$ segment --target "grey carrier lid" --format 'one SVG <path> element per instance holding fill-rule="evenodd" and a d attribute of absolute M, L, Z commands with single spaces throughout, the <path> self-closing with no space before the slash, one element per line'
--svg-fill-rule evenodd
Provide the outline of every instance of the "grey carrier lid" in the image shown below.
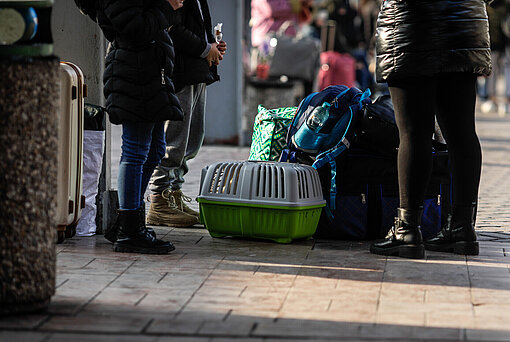
<path fill-rule="evenodd" d="M 199 200 L 204 200 L 218 202 L 226 202 L 244 204 L 289 207 L 306 207 L 322 205 L 326 202 L 323 198 L 318 172 L 312 167 L 307 165 L 275 162 L 247 161 L 232 161 L 230 162 L 219 162 L 211 165 L 203 170 Z"/>

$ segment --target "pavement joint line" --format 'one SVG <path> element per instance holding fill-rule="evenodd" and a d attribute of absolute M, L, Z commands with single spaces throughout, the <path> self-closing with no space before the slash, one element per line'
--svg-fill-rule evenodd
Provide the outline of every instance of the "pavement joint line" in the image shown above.
<path fill-rule="evenodd" d="M 245 292 L 248 287 L 247 285 L 245 286 L 244 287 L 238 296 L 239 297 L 241 297 L 244 292 Z"/>
<path fill-rule="evenodd" d="M 474 297 L 473 290 L 473 286 L 471 276 L 469 261 L 469 259 L 466 255 L 465 258 L 465 262 L 467 274 L 467 276 L 469 284 L 470 302 L 471 304 L 471 311 L 473 318 L 476 316 L 475 313 L 475 307 L 474 303 L 476 302 Z M 466 339 L 467 335 L 465 334 L 463 335 L 464 339 Z"/>
<path fill-rule="evenodd" d="M 328 305 L 327 309 L 325 310 L 328 311 L 329 311 L 333 302 L 333 299 L 330 299 Z M 335 286 L 335 288 L 337 288 L 338 282 L 337 283 Z"/>
<path fill-rule="evenodd" d="M 139 260 L 137 259 L 136 259 L 119 274 L 113 279 L 109 282 L 91 298 L 78 309 L 74 316 L 76 316 L 82 311 L 96 298 L 108 287 L 119 278 L 130 268 Z"/>
<path fill-rule="evenodd" d="M 88 263 L 81 267 L 81 269 L 83 269 L 89 265 L 97 259 L 95 258 L 93 258 L 93 259 L 88 262 Z"/>
<path fill-rule="evenodd" d="M 39 330 L 39 328 L 49 321 L 53 316 L 54 315 L 50 314 L 38 323 L 36 326 L 31 329 L 34 331 Z"/>
<path fill-rule="evenodd" d="M 225 260 L 226 256 L 224 256 L 210 271 L 207 276 L 202 282 L 200 285 L 193 293 L 188 299 L 175 314 L 174 318 L 178 317 L 184 310 L 187 305 L 191 302 L 197 293 L 204 285 L 211 276 L 214 271 L 215 271 L 219 264 Z"/>
<path fill-rule="evenodd" d="M 196 245 L 205 237 L 203 236 L 201 236 L 198 240 L 198 241 L 195 242 L 195 246 Z"/>
<path fill-rule="evenodd" d="M 69 281 L 69 278 L 66 279 L 55 287 L 55 289 L 57 289 L 62 286 Z"/>
<path fill-rule="evenodd" d="M 248 336 L 253 336 L 254 331 L 255 331 L 258 326 L 258 322 L 254 322 L 251 328 L 249 334 L 248 332 Z"/>
<path fill-rule="evenodd" d="M 165 272 L 161 278 L 155 283 L 158 283 L 159 284 L 168 274 L 170 272 Z"/>
<path fill-rule="evenodd" d="M 380 304 L 382 292 L 382 287 L 384 283 L 386 274 L 386 270 L 388 261 L 388 259 L 386 256 L 385 260 L 382 278 L 380 282 L 379 287 L 376 304 L 376 313 L 380 312 L 379 311 Z"/>
<path fill-rule="evenodd" d="M 141 331 L 143 335 L 144 334 L 148 331 L 147 330 L 150 326 L 155 320 L 155 318 L 151 318 L 145 325 L 142 329 Z"/>
<path fill-rule="evenodd" d="M 135 302 L 134 306 L 138 306 L 138 304 L 140 304 L 142 300 L 146 298 L 148 295 L 147 291 L 146 293 L 145 293 Z"/>
<path fill-rule="evenodd" d="M 289 286 L 278 310 L 278 315 L 280 314 L 288 298 L 291 291 L 294 286 L 298 276 L 303 268 L 304 264 L 304 261 L 306 261 L 306 257 L 305 259 L 299 266 L 299 268 L 293 278 L 292 281 L 291 285 Z M 309 250 L 308 249 L 307 255 L 309 254 Z"/>
<path fill-rule="evenodd" d="M 234 309 L 229 309 L 229 310 L 226 315 L 222 318 L 222 321 L 226 321 L 231 314 L 232 314 L 233 310 Z"/>

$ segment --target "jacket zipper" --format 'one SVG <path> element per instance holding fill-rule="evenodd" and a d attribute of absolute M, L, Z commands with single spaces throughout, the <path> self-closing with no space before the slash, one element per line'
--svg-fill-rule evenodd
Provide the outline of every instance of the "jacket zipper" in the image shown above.
<path fill-rule="evenodd" d="M 165 77 L 165 70 L 163 67 L 161 70 L 161 84 L 165 85 L 166 84 Z"/>

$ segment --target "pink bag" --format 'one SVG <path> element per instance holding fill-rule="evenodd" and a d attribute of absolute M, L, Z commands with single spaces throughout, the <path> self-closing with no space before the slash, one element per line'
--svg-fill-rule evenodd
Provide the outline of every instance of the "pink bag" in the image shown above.
<path fill-rule="evenodd" d="M 320 54 L 320 58 L 321 66 L 318 75 L 318 87 L 319 91 L 331 85 L 345 85 L 348 87 L 354 87 L 356 80 L 356 60 L 351 55 L 344 53 L 345 54 L 333 51 L 325 51 Z"/>

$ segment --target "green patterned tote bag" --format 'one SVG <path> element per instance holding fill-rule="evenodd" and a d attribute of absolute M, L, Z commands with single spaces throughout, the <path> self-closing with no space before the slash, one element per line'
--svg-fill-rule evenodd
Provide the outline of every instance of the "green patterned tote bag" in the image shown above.
<path fill-rule="evenodd" d="M 260 104 L 258 107 L 258 113 L 255 119 L 251 146 L 249 160 L 274 161 L 278 161 L 282 151 L 286 145 L 286 137 L 289 126 L 295 114 L 297 107 L 286 107 L 274 109 L 267 109 Z"/>

